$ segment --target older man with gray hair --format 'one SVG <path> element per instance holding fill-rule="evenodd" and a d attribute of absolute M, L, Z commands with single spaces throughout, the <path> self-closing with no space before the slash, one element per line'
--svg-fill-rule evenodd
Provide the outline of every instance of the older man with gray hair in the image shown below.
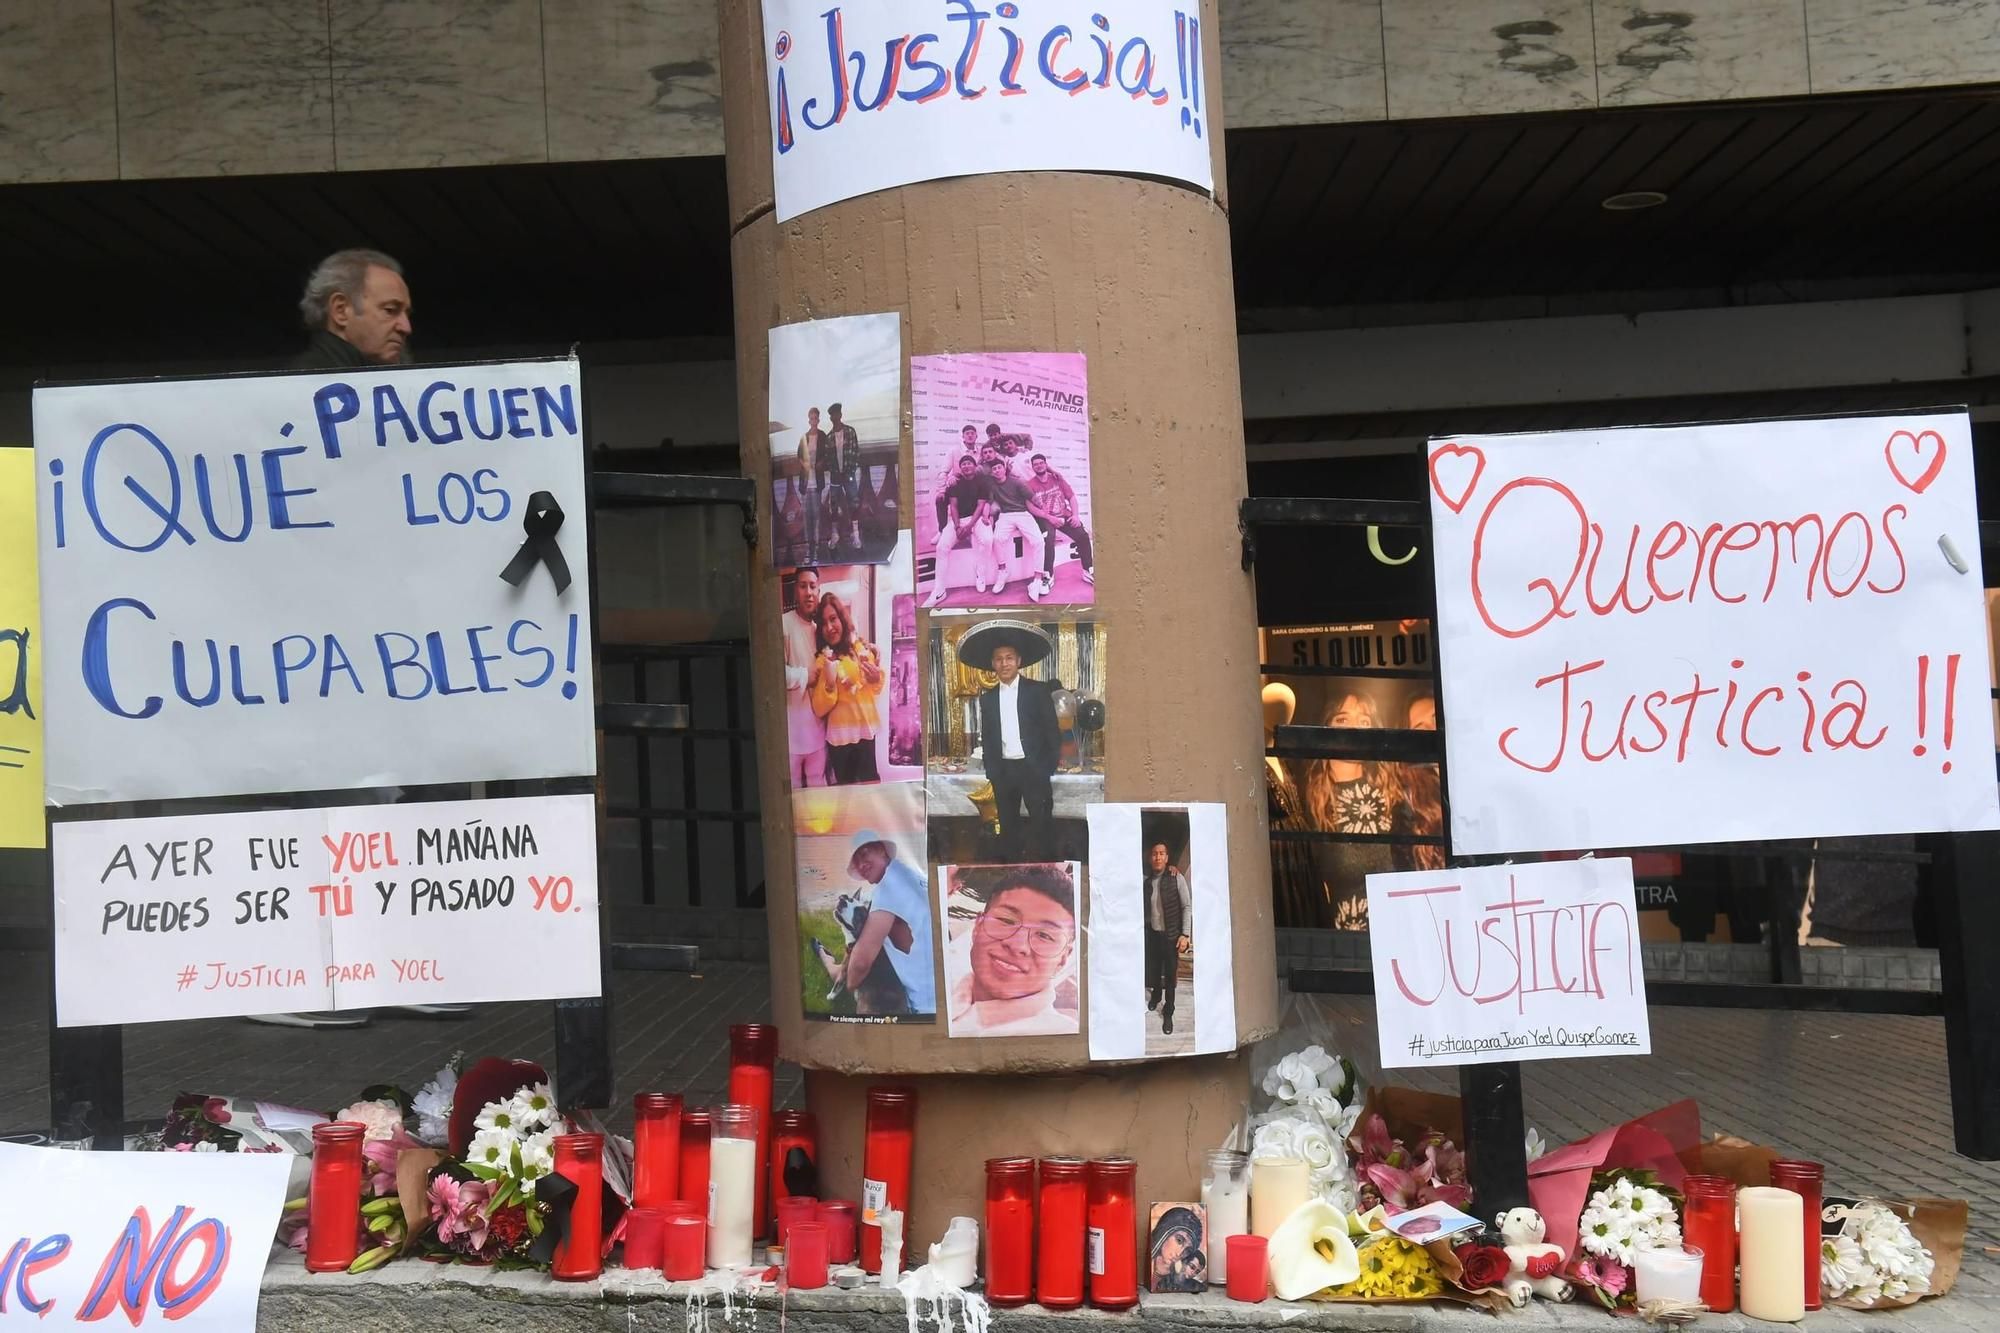
<path fill-rule="evenodd" d="M 370 249 L 346 249 L 322 259 L 309 278 L 299 305 L 309 345 L 289 364 L 292 369 L 320 369 L 403 364 L 410 359 L 412 303 L 401 265 L 389 255 Z"/>

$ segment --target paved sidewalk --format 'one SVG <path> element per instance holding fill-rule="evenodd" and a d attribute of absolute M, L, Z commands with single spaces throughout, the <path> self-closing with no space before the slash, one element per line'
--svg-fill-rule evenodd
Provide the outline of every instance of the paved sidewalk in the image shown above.
<path fill-rule="evenodd" d="M 1725 1131 L 1826 1163 L 1829 1192 L 1964 1197 L 1972 1206 L 1972 1231 L 1956 1296 L 1945 1308 L 1979 1311 L 2000 1329 L 2000 1259 L 1985 1247 L 2000 1245 L 2000 1164 L 1961 1159 L 1952 1149 L 1942 1020 L 1916 1017 L 1654 1008 L 1653 1056 L 1540 1062 L 1523 1067 L 1528 1119 L 1555 1145 L 1688 1095 L 1700 1099 L 1706 1132 Z M 453 1050 L 553 1060 L 549 1004 L 486 1005 L 462 1022 L 387 1018 L 353 1032 L 308 1032 L 223 1020 L 127 1027 L 127 1116 L 157 1118 L 181 1089 L 252 1096 L 310 1107 L 333 1108 L 378 1079 L 417 1087 Z M 767 973 L 760 965 L 712 964 L 700 974 L 613 972 L 620 1101 L 642 1085 L 684 1090 L 696 1103 L 722 1101 L 727 1077 L 726 1026 L 768 1015 Z M 45 955 L 0 954 L 0 1070 L 0 1130 L 41 1128 L 46 1118 Z M 1370 999 L 1302 995 L 1295 1013 L 1319 1012 L 1320 1038 L 1371 1066 L 1375 1044 Z M 1394 1081 L 1455 1092 L 1452 1076 L 1399 1071 Z M 782 1102 L 797 1103 L 798 1071 L 786 1066 L 776 1090 Z M 613 1111 L 613 1124 L 624 1124 L 630 1111 Z"/>

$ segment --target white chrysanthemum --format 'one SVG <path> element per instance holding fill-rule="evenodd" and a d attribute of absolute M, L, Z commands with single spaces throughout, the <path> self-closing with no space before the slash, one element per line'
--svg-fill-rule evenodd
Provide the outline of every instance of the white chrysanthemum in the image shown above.
<path fill-rule="evenodd" d="M 1665 1194 L 1653 1189 L 1641 1189 L 1635 1193 L 1633 1206 L 1648 1225 L 1652 1226 L 1663 1221 L 1672 1222 L 1676 1215 L 1672 1202 Z"/>
<path fill-rule="evenodd" d="M 1826 1297 L 1837 1299 L 1847 1296 L 1868 1278 L 1870 1266 L 1855 1241 L 1844 1232 L 1822 1240 L 1821 1253 L 1822 1290 Z"/>
<path fill-rule="evenodd" d="M 548 1130 L 522 1139 L 519 1144 L 521 1164 L 520 1177 L 523 1181 L 532 1181 L 550 1173 L 553 1168 L 553 1130 Z"/>
<path fill-rule="evenodd" d="M 506 1102 L 492 1102 L 485 1104 L 474 1121 L 476 1129 L 481 1132 L 503 1132 L 511 1136 L 518 1136 L 522 1131 L 510 1100 Z"/>
<path fill-rule="evenodd" d="M 548 1084 L 542 1083 L 518 1090 L 510 1102 L 510 1110 L 521 1133 L 531 1133 L 549 1125 L 555 1120 L 557 1113 L 553 1095 Z"/>
<path fill-rule="evenodd" d="M 513 1149 L 517 1141 L 509 1129 L 485 1129 L 476 1134 L 468 1148 L 465 1159 L 468 1164 L 502 1170 L 510 1169 Z"/>
<path fill-rule="evenodd" d="M 1599 1202 L 1603 1197 L 1601 1191 L 1579 1218 L 1579 1242 L 1584 1250 L 1599 1257 L 1620 1258 L 1620 1242 L 1625 1235 L 1622 1210 L 1615 1211 Z"/>

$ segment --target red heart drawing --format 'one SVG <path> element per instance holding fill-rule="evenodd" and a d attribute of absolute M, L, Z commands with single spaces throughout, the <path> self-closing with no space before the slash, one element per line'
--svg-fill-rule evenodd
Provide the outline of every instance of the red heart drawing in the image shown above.
<path fill-rule="evenodd" d="M 1939 475 L 1945 461 L 1946 445 L 1940 432 L 1929 429 L 1918 435 L 1907 430 L 1898 430 L 1891 435 L 1885 447 L 1885 457 L 1892 472 L 1900 483 L 1916 494 L 1922 494 Z M 1898 442 L 1905 444 L 1904 452 L 1913 464 L 1924 464 L 1923 472 L 1913 478 L 1898 459 Z M 1924 462 L 1928 450 L 1928 463 Z"/>
<path fill-rule="evenodd" d="M 1446 443 L 1435 448 L 1430 455 L 1429 470 L 1432 487 L 1439 500 L 1455 514 L 1461 513 L 1476 489 L 1486 463 L 1483 451 L 1477 447 Z M 1441 464 L 1453 474 L 1449 480 L 1441 474 Z M 1466 460 L 1470 460 L 1468 473 Z"/>

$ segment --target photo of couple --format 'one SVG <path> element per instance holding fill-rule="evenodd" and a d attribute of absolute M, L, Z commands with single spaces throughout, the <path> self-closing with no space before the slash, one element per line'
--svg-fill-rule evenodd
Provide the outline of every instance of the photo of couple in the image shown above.
<path fill-rule="evenodd" d="M 852 786 L 921 776 L 916 738 L 921 724 L 914 690 L 916 645 L 906 549 L 885 564 L 808 567 L 780 571 L 781 624 L 789 747 L 788 783 L 795 790 L 824 786 Z M 898 599 L 909 631 L 898 633 Z"/>
<path fill-rule="evenodd" d="M 769 422 L 773 561 L 780 567 L 832 562 L 873 563 L 887 560 L 896 543 L 900 519 L 901 361 L 900 316 L 885 314 L 802 322 L 770 330 Z"/>
<path fill-rule="evenodd" d="M 927 609 L 963 609 L 1035 604 L 1086 605 L 1094 601 L 1095 570 L 1091 532 L 1087 396 L 1084 358 L 1078 354 L 1027 353 L 920 357 L 911 362 L 912 414 L 918 501 L 915 519 L 919 586 Z"/>

